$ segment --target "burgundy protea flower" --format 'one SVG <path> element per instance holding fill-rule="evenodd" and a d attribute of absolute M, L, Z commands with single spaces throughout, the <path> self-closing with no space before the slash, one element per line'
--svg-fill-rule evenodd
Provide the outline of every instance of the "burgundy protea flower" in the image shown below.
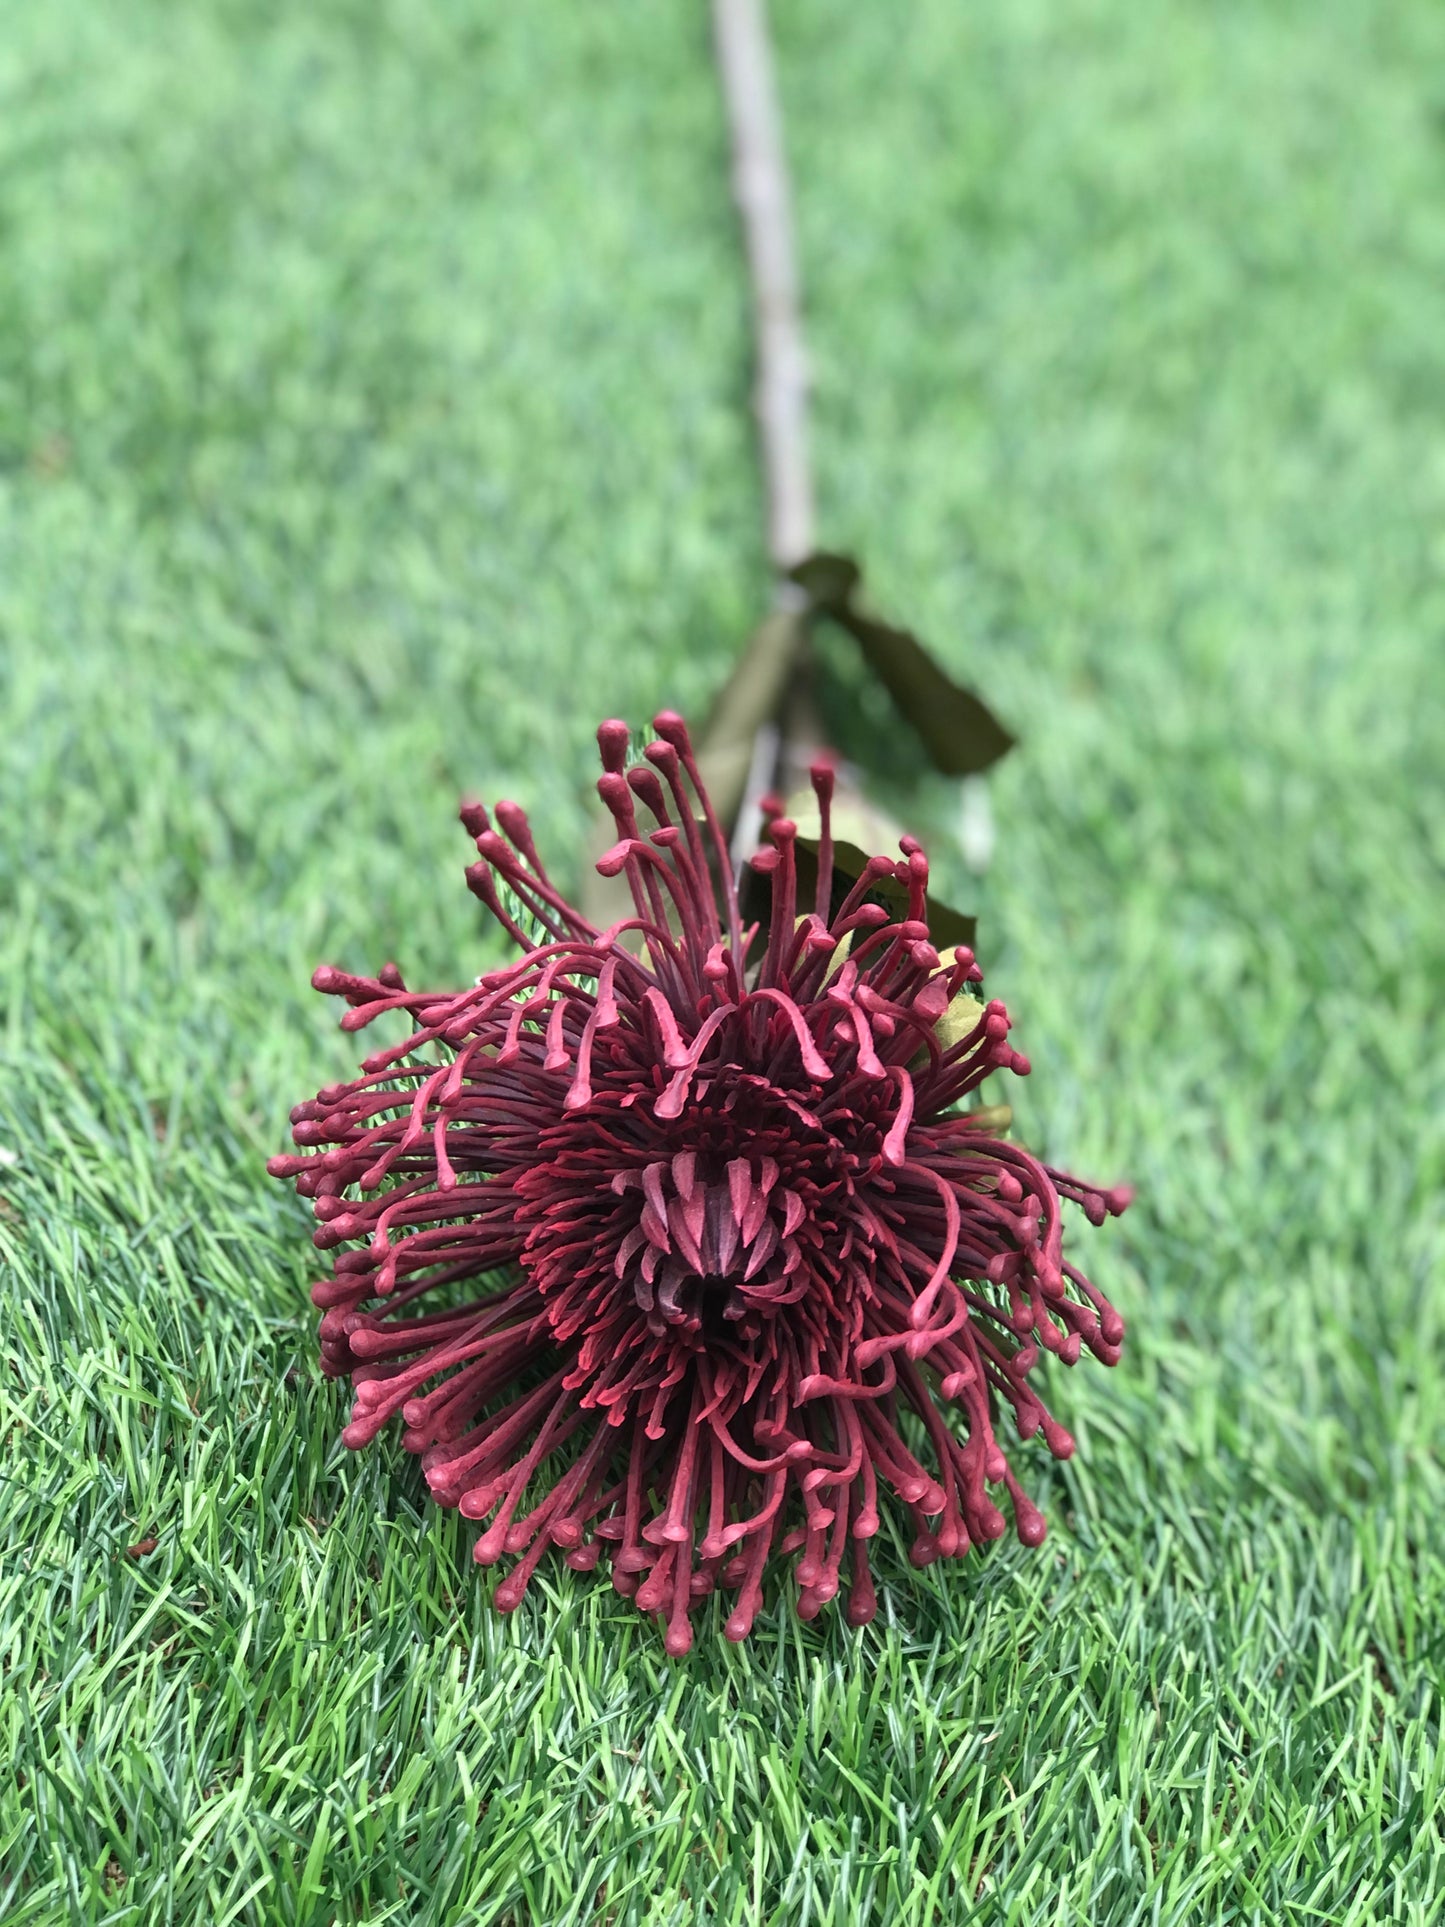
<path fill-rule="evenodd" d="M 487 1525 L 474 1550 L 480 1564 L 521 1555 L 494 1593 L 499 1609 L 514 1609 L 549 1544 L 581 1571 L 608 1555 L 614 1588 L 665 1620 L 668 1652 L 688 1650 L 691 1608 L 719 1585 L 737 1591 L 726 1636 L 745 1638 L 759 1609 L 769 1554 L 795 1552 L 799 1615 L 812 1618 L 850 1570 L 847 1618 L 862 1625 L 876 1610 L 867 1554 L 885 1487 L 912 1520 L 914 1562 L 957 1556 L 1006 1530 L 988 1487 L 1006 1488 L 1020 1539 L 1036 1546 L 1046 1530 L 998 1442 L 1001 1407 L 1061 1459 L 1073 1445 L 1027 1381 L 1043 1347 L 1071 1365 L 1083 1347 L 1112 1365 L 1124 1334 L 1121 1317 L 1062 1253 L 1061 1196 L 1098 1224 L 1129 1196 L 1067 1178 L 997 1133 L 998 1113 L 966 1108 L 990 1071 L 1026 1072 L 1002 1004 L 973 999 L 981 973 L 967 949 L 939 957 L 925 922 L 927 860 L 912 838 L 835 892 L 829 824 L 832 772 L 812 771 L 823 823 L 813 903 L 798 905 L 795 824 L 778 815 L 753 866 L 772 886 L 766 927 L 743 928 L 726 841 L 705 793 L 683 721 L 664 712 L 643 761 L 627 769 L 627 727 L 603 723 L 601 792 L 620 837 L 598 868 L 629 883 L 636 914 L 598 931 L 554 889 L 516 804 L 461 810 L 480 855 L 466 879 L 522 952 L 463 991 L 410 991 L 390 964 L 374 980 L 318 969 L 315 987 L 348 999 L 347 1030 L 405 1010 L 416 1031 L 292 1112 L 299 1154 L 269 1164 L 315 1202 L 317 1247 L 336 1251 L 331 1276 L 315 1285 L 324 1371 L 352 1377 L 356 1398 L 344 1442 L 360 1447 L 398 1413 L 435 1499 Z M 906 918 L 872 898 L 891 879 L 910 892 Z"/>

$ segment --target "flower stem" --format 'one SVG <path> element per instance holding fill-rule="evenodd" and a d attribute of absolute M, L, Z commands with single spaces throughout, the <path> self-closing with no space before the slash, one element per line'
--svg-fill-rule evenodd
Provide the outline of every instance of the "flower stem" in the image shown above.
<path fill-rule="evenodd" d="M 754 401 L 767 487 L 769 554 L 780 578 L 814 549 L 814 505 L 807 436 L 808 367 L 803 335 L 790 194 L 764 0 L 713 0 L 713 27 L 731 140 L 733 191 L 743 228 L 751 286 L 756 363 Z M 778 588 L 797 598 L 795 586 L 781 581 Z"/>

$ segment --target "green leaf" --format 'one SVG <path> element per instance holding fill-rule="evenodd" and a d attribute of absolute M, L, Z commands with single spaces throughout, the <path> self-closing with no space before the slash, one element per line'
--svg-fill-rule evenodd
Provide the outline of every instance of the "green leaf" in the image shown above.
<path fill-rule="evenodd" d="M 839 788 L 830 809 L 836 898 L 840 896 L 839 878 L 849 886 L 862 874 L 870 855 L 896 852 L 902 829 L 868 798 Z M 812 791 L 801 791 L 787 799 L 787 813 L 799 826 L 795 847 L 800 908 L 810 908 L 815 894 L 821 819 Z M 942 952 L 959 946 L 973 948 L 977 923 L 929 891 L 925 900 L 931 942 Z M 907 886 L 887 878 L 874 886 L 869 896 L 886 906 L 896 917 L 906 916 L 909 897 Z"/>
<path fill-rule="evenodd" d="M 977 695 L 953 682 L 910 631 L 895 627 L 857 608 L 855 597 L 861 581 L 859 566 L 848 556 L 818 552 L 792 569 L 791 578 L 805 591 L 813 612 L 833 620 L 856 640 L 867 663 L 885 687 L 898 710 L 917 732 L 934 767 L 946 775 L 965 776 L 986 770 L 1013 746 L 1015 739 Z"/>

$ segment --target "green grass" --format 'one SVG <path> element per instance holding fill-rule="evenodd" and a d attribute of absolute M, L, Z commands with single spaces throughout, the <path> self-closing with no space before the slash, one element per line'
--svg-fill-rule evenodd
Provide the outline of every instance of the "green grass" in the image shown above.
<path fill-rule="evenodd" d="M 610 1590 L 547 1566 L 519 1615 L 493 1617 L 459 1522 L 424 1505 L 417 1468 L 387 1441 L 357 1460 L 335 1447 L 344 1400 L 314 1374 L 307 1214 L 262 1172 L 294 1100 L 346 1071 L 355 1049 L 305 982 L 318 958 L 461 981 L 494 955 L 461 882 L 460 789 L 521 797 L 576 881 L 598 717 L 706 705 L 765 590 L 746 394 L 745 309 L 702 6 L 201 0 L 189 6 L 10 6 L 0 40 L 0 979 L 1 1317 L 0 1912 L 7 1924 L 132 1923 L 1009 1923 L 1009 1927 L 1436 1922 L 1445 1908 L 1445 1474 L 1442 647 L 1445 636 L 1445 18 L 1437 6 L 1021 0 L 1006 7 L 778 5 L 814 349 L 824 538 L 863 551 L 880 601 L 981 684 L 1024 741 L 994 782 L 999 858 L 977 887 L 936 833 L 941 866 L 981 912 L 985 961 L 1034 1062 L 1021 1127 L 1075 1167 L 1138 1183 L 1137 1207 L 1088 1246 L 1132 1333 L 1120 1370 L 1048 1374 L 1081 1451 L 1064 1470 L 1024 1453 L 1053 1525 L 1047 1544 L 917 1576 L 891 1551 L 876 1626 L 799 1625 L 784 1602 L 735 1650 L 708 1615 L 682 1664 Z M 925 783 L 908 808 L 940 833 L 952 800 Z"/>

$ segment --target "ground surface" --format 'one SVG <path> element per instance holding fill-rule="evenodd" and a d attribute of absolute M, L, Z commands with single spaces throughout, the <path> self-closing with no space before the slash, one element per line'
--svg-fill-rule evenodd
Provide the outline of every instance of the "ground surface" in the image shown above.
<path fill-rule="evenodd" d="M 1050 1379 L 1083 1449 L 1063 1473 L 1028 1459 L 1053 1527 L 1046 1546 L 914 1576 L 895 1553 L 873 1629 L 773 1612 L 738 1651 L 710 1623 L 682 1665 L 610 1591 L 550 1569 L 514 1620 L 494 1618 L 459 1524 L 433 1510 L 394 1444 L 351 1460 L 335 1446 L 344 1401 L 314 1375 L 306 1214 L 262 1169 L 294 1100 L 347 1068 L 354 1049 L 305 980 L 319 957 L 458 981 L 487 962 L 452 809 L 462 787 L 523 798 L 576 878 L 597 717 L 705 706 L 763 593 L 757 492 L 744 410 L 745 316 L 701 6 L 120 4 L 10 8 L 0 46 L 0 889 L 2 1458 L 0 1912 L 8 1923 L 997 1923 L 1434 1922 L 1445 1905 L 1442 1163 L 1442 632 L 1445 628 L 1445 16 L 1432 5 L 793 4 L 778 9 L 815 348 L 824 536 L 865 552 L 878 597 L 983 686 L 1025 740 L 994 785 L 999 857 L 975 895 L 988 970 L 1035 1062 L 1020 1122 L 1061 1159 L 1141 1192 L 1089 1255 L 1132 1327 L 1125 1365 Z"/>

